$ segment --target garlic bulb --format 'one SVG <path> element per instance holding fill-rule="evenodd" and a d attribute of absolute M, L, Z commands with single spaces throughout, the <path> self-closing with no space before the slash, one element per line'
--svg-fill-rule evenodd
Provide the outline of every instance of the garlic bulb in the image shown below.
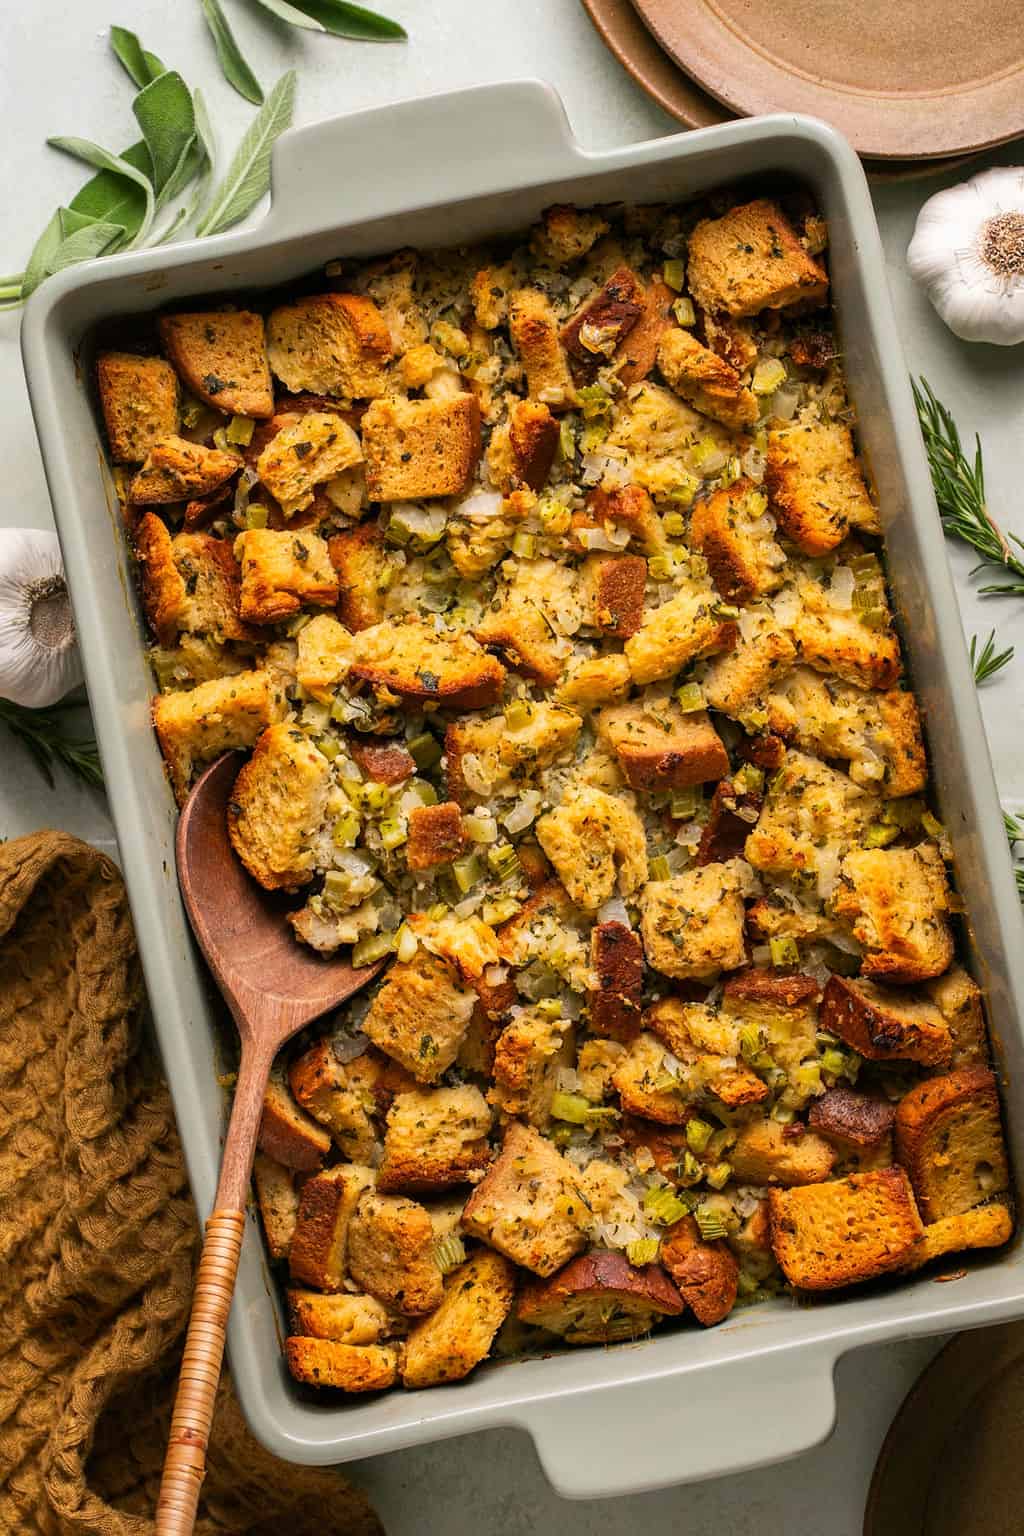
<path fill-rule="evenodd" d="M 1010 346 L 1024 340 L 1024 168 L 996 168 L 980 173 L 962 184 L 935 194 L 921 209 L 907 256 L 910 273 L 925 287 L 932 304 L 951 330 L 962 339 Z"/>
<path fill-rule="evenodd" d="M 0 529 L 0 697 L 33 709 L 52 705 L 82 681 L 83 674 L 57 536 L 52 532 L 30 529 Z"/>

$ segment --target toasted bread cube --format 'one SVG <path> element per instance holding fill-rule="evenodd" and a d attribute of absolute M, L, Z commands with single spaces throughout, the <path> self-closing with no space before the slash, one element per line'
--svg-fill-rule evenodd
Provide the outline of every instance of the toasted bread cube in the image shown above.
<path fill-rule="evenodd" d="M 338 583 L 325 540 L 313 533 L 250 529 L 238 535 L 235 541 L 235 554 L 242 568 L 240 610 L 243 618 L 254 623 L 272 624 L 294 615 L 305 605 L 330 606 L 338 601 Z"/>
<path fill-rule="evenodd" d="M 626 641 L 624 648 L 634 682 L 643 685 L 673 676 L 689 662 L 730 648 L 735 640 L 736 626 L 717 617 L 714 610 L 718 602 L 712 589 L 693 585 L 647 613 L 639 630 Z"/>
<path fill-rule="evenodd" d="M 317 486 L 363 461 L 363 454 L 359 438 L 351 426 L 334 413 L 310 412 L 281 427 L 259 455 L 255 466 L 261 482 L 280 505 L 286 519 L 311 505 Z"/>
<path fill-rule="evenodd" d="M 952 1066 L 986 1065 L 989 1058 L 988 1039 L 981 991 L 961 965 L 954 965 L 942 976 L 928 982 L 923 990 L 939 1009 L 950 1031 L 953 1042 Z"/>
<path fill-rule="evenodd" d="M 840 882 L 832 898 L 835 915 L 851 920 L 854 937 L 868 950 L 862 965 L 862 975 L 904 984 L 929 979 L 945 971 L 953 959 L 954 945 L 948 917 L 950 894 L 942 857 L 935 845 L 927 844 L 912 848 L 858 849 L 846 855 L 840 870 Z"/>
<path fill-rule="evenodd" d="M 588 1024 L 593 1033 L 627 1043 L 634 1038 L 641 1028 L 641 1002 L 644 966 L 644 955 L 640 939 L 625 923 L 612 920 L 595 924 L 591 933 L 591 962 L 599 985 L 588 993 Z"/>
<path fill-rule="evenodd" d="M 585 510 L 574 512 L 570 537 L 571 546 L 579 551 L 586 548 L 586 533 L 591 530 L 602 530 L 607 523 L 615 530 L 625 527 L 647 555 L 663 552 L 668 543 L 662 522 L 647 491 L 641 485 L 627 485 L 607 489 L 600 485 L 588 493 Z"/>
<path fill-rule="evenodd" d="M 428 1211 L 420 1204 L 407 1198 L 365 1191 L 349 1224 L 348 1239 L 348 1264 L 352 1278 L 362 1289 L 408 1316 L 419 1316 L 433 1311 L 441 1302 L 443 1295 L 442 1275 L 434 1254 L 435 1233 Z"/>
<path fill-rule="evenodd" d="M 826 592 L 816 584 L 806 583 L 800 590 L 805 605 L 794 622 L 792 634 L 803 660 L 814 668 L 866 689 L 892 689 L 899 679 L 901 670 L 900 648 L 883 595 L 879 594 L 879 612 L 884 616 L 885 626 L 874 630 L 863 623 L 856 610 L 842 611 L 830 605 Z"/>
<path fill-rule="evenodd" d="M 364 739 L 354 736 L 349 738 L 349 750 L 352 757 L 366 778 L 392 787 L 402 783 L 416 775 L 416 761 L 403 743 L 396 738 L 388 739 Z"/>
<path fill-rule="evenodd" d="M 493 1069 L 494 1086 L 487 1095 L 505 1119 L 517 1117 L 545 1131 L 550 1124 L 552 1100 L 556 1091 L 559 1071 L 570 1066 L 574 1058 L 572 1028 L 567 1020 L 548 1017 L 534 1010 L 524 1010 L 507 1025 L 497 1041 Z"/>
<path fill-rule="evenodd" d="M 297 1221 L 289 1252 L 289 1266 L 292 1279 L 329 1292 L 342 1291 L 347 1275 L 347 1248 L 349 1224 L 363 1191 L 373 1186 L 375 1175 L 372 1169 L 343 1162 L 316 1174 L 304 1183 L 301 1191 Z"/>
<path fill-rule="evenodd" d="M 743 856 L 752 821 L 759 815 L 764 799 L 760 792 L 737 789 L 735 779 L 725 778 L 717 785 L 712 796 L 706 821 L 702 831 L 695 860 L 698 866 L 713 862 L 727 862 L 731 859 Z"/>
<path fill-rule="evenodd" d="M 919 1082 L 898 1103 L 895 1123 L 897 1156 L 909 1173 L 923 1218 L 929 1222 L 957 1216 L 1009 1188 L 1009 1172 L 1001 1124 L 998 1091 L 994 1074 L 983 1066 L 970 1066 Z"/>
<path fill-rule="evenodd" d="M 598 735 L 615 753 L 627 782 L 634 789 L 656 792 L 720 779 L 729 769 L 729 759 L 721 739 L 704 710 L 684 713 L 673 699 L 647 712 L 640 700 L 604 708 L 596 718 Z"/>
<path fill-rule="evenodd" d="M 611 1077 L 611 1085 L 619 1097 L 623 1111 L 663 1125 L 684 1125 L 691 1112 L 685 1096 L 687 1084 L 677 1080 L 665 1064 L 666 1047 L 654 1034 L 644 1031 L 631 1042 L 625 1055 L 615 1067 Z"/>
<path fill-rule="evenodd" d="M 266 1092 L 258 1136 L 258 1148 L 269 1158 L 289 1169 L 299 1172 L 314 1172 L 320 1168 L 331 1145 L 331 1137 L 314 1119 L 298 1106 L 284 1082 L 272 1076 Z"/>
<path fill-rule="evenodd" d="M 588 1216 L 572 1167 L 553 1145 L 532 1128 L 513 1121 L 506 1131 L 501 1151 L 467 1203 L 461 1220 L 465 1230 L 516 1263 L 542 1276 L 551 1275 L 586 1244 L 585 1227 Z"/>
<path fill-rule="evenodd" d="M 673 391 L 648 380 L 631 389 L 613 405 L 611 430 L 602 445 L 602 452 L 627 456 L 632 480 L 668 509 L 678 507 L 678 496 L 681 490 L 685 496 L 692 487 L 692 450 L 697 443 L 732 453 L 736 442 L 724 428 L 697 413 Z"/>
<path fill-rule="evenodd" d="M 724 310 L 716 313 L 704 312 L 702 316 L 706 344 L 740 373 L 753 366 L 758 358 L 758 346 L 751 323 L 730 317 Z"/>
<path fill-rule="evenodd" d="M 539 289 L 519 288 L 509 296 L 509 332 L 512 344 L 524 368 L 529 396 L 534 401 L 545 404 L 553 411 L 568 409 L 576 403 L 577 396 L 569 368 L 568 358 L 561 341 L 556 317 L 547 296 Z"/>
<path fill-rule="evenodd" d="M 203 496 L 219 487 L 240 469 L 242 462 L 240 455 L 211 448 L 173 435 L 159 438 L 150 445 L 144 462 L 129 484 L 128 499 L 133 504 L 166 504 Z"/>
<path fill-rule="evenodd" d="M 741 720 L 760 707 L 779 675 L 785 672 L 796 656 L 796 648 L 788 633 L 776 624 L 770 615 L 765 614 L 756 631 L 745 638 L 741 635 L 734 649 L 716 657 L 704 671 L 702 685 L 705 699 L 711 707 L 732 718 Z"/>
<path fill-rule="evenodd" d="M 367 1093 L 360 1080 L 359 1069 L 354 1063 L 348 1068 L 339 1061 L 327 1038 L 321 1037 L 296 1058 L 289 1070 L 289 1085 L 296 1100 L 307 1112 L 328 1129 L 344 1155 L 354 1163 L 370 1162 L 376 1142 L 376 1135 L 371 1115 L 372 1103 L 367 1107 Z"/>
<path fill-rule="evenodd" d="M 657 280 L 649 284 L 643 297 L 643 311 L 619 345 L 614 360 L 619 379 L 626 386 L 643 381 L 654 367 L 661 338 L 674 323 L 671 308 L 679 295 L 663 281 Z"/>
<path fill-rule="evenodd" d="M 580 568 L 582 600 L 589 624 L 609 636 L 624 639 L 636 633 L 643 620 L 647 571 L 647 562 L 642 556 L 589 555 Z"/>
<path fill-rule="evenodd" d="M 607 655 L 579 658 L 570 663 L 554 695 L 556 702 L 586 712 L 599 706 L 616 702 L 626 697 L 632 684 L 628 661 L 622 653 L 612 653 Z"/>
<path fill-rule="evenodd" d="M 267 343 L 271 369 L 288 389 L 355 399 L 371 399 L 383 394 L 387 384 L 387 364 L 393 355 L 391 338 L 385 318 L 371 298 L 351 293 L 333 293 L 308 297 L 273 310 L 267 321 Z"/>
<path fill-rule="evenodd" d="M 830 676 L 823 676 L 807 666 L 797 666 L 783 679 L 768 701 L 773 725 L 799 746 L 822 757 L 846 759 L 850 765 L 848 771 L 853 781 L 876 789 L 888 799 L 921 793 L 927 781 L 927 766 L 917 705 L 913 694 L 896 688 L 883 692 L 864 689 Z"/>
<path fill-rule="evenodd" d="M 506 493 L 523 486 L 537 492 L 545 486 L 558 447 L 559 427 L 547 405 L 531 400 L 514 402 L 510 407 L 507 421 L 495 429 L 491 437 L 487 455 L 488 471 L 493 482 Z"/>
<path fill-rule="evenodd" d="M 739 1057 L 739 1029 L 735 1020 L 700 1003 L 687 1003 L 675 997 L 666 997 L 653 1004 L 643 1015 L 644 1027 L 660 1040 L 684 1066 L 683 1073 L 675 1068 L 676 1084 L 674 1091 L 688 1099 L 701 1097 L 706 1091 L 712 1093 L 730 1108 L 762 1102 L 769 1094 L 768 1086 Z"/>
<path fill-rule="evenodd" d="M 783 582 L 786 557 L 770 531 L 764 527 L 767 502 L 762 492 L 749 479 L 740 479 L 695 502 L 690 521 L 690 543 L 705 556 L 717 589 L 728 602 L 745 603 L 776 590 Z"/>
<path fill-rule="evenodd" d="M 420 1083 L 433 1083 L 455 1060 L 462 1038 L 469 1025 L 475 1003 L 475 993 L 456 984 L 452 966 L 421 949 L 410 963 L 396 963 L 375 995 L 363 1025 L 364 1033 L 383 1051 L 405 1067 Z"/>
<path fill-rule="evenodd" d="M 274 406 L 263 321 L 258 314 L 242 311 L 163 315 L 158 322 L 162 342 L 174 367 L 191 393 L 210 407 L 226 414 L 262 418 L 273 416 Z"/>
<path fill-rule="evenodd" d="M 609 226 L 607 220 L 594 210 L 584 210 L 564 205 L 554 205 L 544 211 L 540 224 L 534 227 L 531 236 L 531 246 L 540 259 L 557 267 L 565 266 L 580 259 L 589 252 L 600 237 L 608 232 Z"/>
<path fill-rule="evenodd" d="M 828 1178 L 836 1160 L 835 1151 L 828 1141 L 801 1126 L 789 1127 L 768 1118 L 751 1122 L 742 1127 L 736 1142 L 728 1154 L 735 1178 L 740 1182 L 763 1186 L 788 1186 L 820 1183 Z M 789 1135 L 792 1129 L 799 1129 L 803 1134 Z"/>
<path fill-rule="evenodd" d="M 476 325 L 486 332 L 494 330 L 504 322 L 508 315 L 510 300 L 516 289 L 518 279 L 510 266 L 495 265 L 480 269 L 476 272 L 469 285 L 469 293 Z"/>
<path fill-rule="evenodd" d="M 907 1269 L 916 1269 L 935 1259 L 969 1250 L 1002 1246 L 1012 1236 L 1014 1224 L 1010 1211 L 1005 1204 L 997 1201 L 990 1204 L 975 1207 L 961 1214 L 947 1217 L 925 1225 L 921 1240 L 908 1261 Z"/>
<path fill-rule="evenodd" d="M 362 631 L 380 622 L 384 616 L 384 577 L 388 565 L 384 534 L 377 522 L 367 522 L 332 537 L 328 543 L 330 557 L 338 578 L 338 612 L 343 623 L 353 632 Z"/>
<path fill-rule="evenodd" d="M 771 1188 L 769 1192 L 773 1250 L 789 1283 L 806 1290 L 828 1290 L 875 1278 L 901 1268 L 913 1254 L 923 1230 L 909 1180 L 901 1167 L 850 1175 L 842 1179 L 790 1189 Z"/>
<path fill-rule="evenodd" d="M 682 979 L 713 979 L 723 970 L 737 969 L 746 962 L 741 866 L 738 861 L 732 864 L 710 864 L 686 871 L 667 880 L 648 882 L 641 895 L 641 930 L 647 962 L 662 974 Z"/>
<path fill-rule="evenodd" d="M 423 1088 L 396 1095 L 387 1118 L 383 1161 L 379 1171 L 378 1186 L 383 1193 L 398 1190 L 418 1194 L 441 1190 L 470 1181 L 489 1165 L 491 1155 L 487 1140 L 493 1117 L 480 1090 L 469 1084 L 453 1088 Z"/>
<path fill-rule="evenodd" d="M 732 208 L 724 217 L 701 221 L 690 236 L 688 285 L 695 302 L 710 312 L 724 311 L 732 317 L 752 316 L 765 309 L 784 309 L 800 301 L 824 303 L 829 283 L 825 269 L 807 253 L 788 219 L 776 204 L 764 198 Z"/>
<path fill-rule="evenodd" d="M 542 605 L 531 596 L 528 583 L 521 579 L 523 566 L 548 566 L 548 561 L 522 562 L 515 583 L 494 599 L 473 631 L 474 638 L 484 645 L 499 649 L 509 665 L 525 676 L 549 686 L 555 683 L 561 675 L 570 646 L 562 637 L 553 635 Z"/>
<path fill-rule="evenodd" d="M 402 1357 L 401 1373 L 403 1385 L 410 1389 L 464 1379 L 490 1350 L 495 1335 L 511 1309 L 515 1291 L 515 1271 L 513 1265 L 498 1253 L 481 1249 L 445 1279 L 443 1301 L 434 1313 L 411 1328 Z"/>
<path fill-rule="evenodd" d="M 499 929 L 499 957 L 502 962 L 518 969 L 527 965 L 542 954 L 556 938 L 559 943 L 580 921 L 581 915 L 558 880 L 548 879 L 535 889 L 516 915 Z"/>
<path fill-rule="evenodd" d="M 880 800 L 841 773 L 803 753 L 790 751 L 769 787 L 760 816 L 746 843 L 746 859 L 758 869 L 776 873 L 818 870 L 821 854 L 841 853 L 860 840 L 869 825 L 878 819 Z"/>
<path fill-rule="evenodd" d="M 395 1347 L 386 1345 L 358 1346 L 315 1337 L 299 1336 L 285 1339 L 285 1355 L 290 1373 L 297 1381 L 316 1387 L 327 1387 L 351 1393 L 379 1391 L 394 1385 L 397 1380 L 399 1353 Z"/>
<path fill-rule="evenodd" d="M 270 726 L 259 738 L 252 755 L 235 780 L 228 815 L 228 830 L 234 850 L 248 871 L 265 889 L 296 890 L 311 880 L 317 859 L 317 843 L 327 817 L 327 803 L 332 782 L 331 765 L 307 737 L 285 723 Z"/>
<path fill-rule="evenodd" d="M 460 808 L 457 803 L 451 801 L 430 806 L 416 807 L 409 813 L 408 828 L 407 860 L 410 870 L 424 870 L 453 862 L 463 851 L 466 841 Z"/>
<path fill-rule="evenodd" d="M 691 332 L 678 326 L 672 326 L 663 333 L 657 349 L 657 364 L 666 382 L 695 409 L 721 423 L 732 431 L 740 431 L 755 424 L 759 415 L 758 401 L 749 388 L 745 387 L 739 374 L 729 363 L 698 341 Z"/>
<path fill-rule="evenodd" d="M 255 1156 L 253 1174 L 257 1198 L 269 1255 L 274 1261 L 287 1257 L 295 1227 L 299 1203 L 299 1195 L 296 1188 L 293 1170 L 260 1151 Z"/>
<path fill-rule="evenodd" d="M 399 400 L 376 399 L 362 417 L 362 445 L 366 461 L 367 490 L 371 501 L 415 500 L 460 494 L 469 486 L 480 453 L 480 408 L 475 396 L 467 392 L 448 399 Z"/>
<path fill-rule="evenodd" d="M 840 423 L 813 422 L 790 425 L 769 430 L 765 477 L 772 508 L 783 530 L 805 554 L 813 557 L 824 555 L 841 543 L 851 527 L 877 535 L 881 532 L 880 520 L 867 492 L 849 428 Z"/>
<path fill-rule="evenodd" d="M 912 1060 L 928 1066 L 945 1066 L 951 1062 L 953 1047 L 952 1035 L 938 1007 L 922 997 L 879 986 L 866 979 L 831 976 L 826 986 L 820 1008 L 820 1027 L 837 1035 L 868 1060 Z"/>
<path fill-rule="evenodd" d="M 218 642 L 252 637 L 239 618 L 239 571 L 228 543 L 205 534 L 179 534 L 172 537 L 161 519 L 149 512 L 139 522 L 135 535 L 135 549 L 141 568 L 143 606 L 157 640 L 163 647 L 173 647 L 181 633 L 206 635 Z"/>
<path fill-rule="evenodd" d="M 298 1288 L 291 1288 L 286 1291 L 291 1335 L 324 1339 L 355 1347 L 376 1344 L 393 1332 L 393 1318 L 387 1309 L 373 1297 L 347 1293 L 325 1294 Z"/>
<path fill-rule="evenodd" d="M 606 362 L 617 349 L 623 339 L 636 324 L 644 310 L 644 288 L 638 277 L 628 267 L 619 266 L 607 279 L 599 292 L 581 305 L 563 326 L 560 335 L 563 346 L 585 367 L 594 368 Z"/>
<path fill-rule="evenodd" d="M 487 995 L 489 988 L 483 976 L 489 966 L 498 964 L 500 957 L 497 935 L 489 925 L 476 916 L 460 917 L 449 911 L 435 919 L 424 913 L 411 913 L 407 922 L 425 949 L 454 965 L 462 979 L 472 986 L 479 995 Z"/>
<path fill-rule="evenodd" d="M 394 352 L 399 353 L 427 342 L 429 334 L 428 322 L 416 299 L 416 282 L 420 258 L 414 250 L 404 249 L 373 263 L 363 271 L 367 291 L 377 305 L 385 321 Z"/>
<path fill-rule="evenodd" d="M 404 699 L 432 701 L 454 709 L 480 709 L 496 702 L 501 694 L 505 676 L 504 666 L 486 653 L 472 637 L 461 633 L 438 633 L 433 624 L 411 615 L 403 621 L 386 621 L 361 633 L 351 674 Z"/>
<path fill-rule="evenodd" d="M 195 767 L 226 751 L 250 747 L 265 728 L 278 719 L 284 708 L 283 693 L 269 671 L 249 671 L 212 679 L 189 691 L 162 694 L 153 701 L 153 721 L 178 801 L 184 799 Z"/>
<path fill-rule="evenodd" d="M 112 352 L 100 355 L 97 365 L 97 380 L 111 457 L 115 463 L 142 463 L 153 445 L 162 439 L 177 436 L 180 426 L 178 381 L 173 369 L 161 358 Z"/>
<path fill-rule="evenodd" d="M 354 636 L 335 619 L 327 614 L 318 614 L 300 629 L 297 642 L 296 681 L 315 699 L 327 704 L 334 702 L 336 685 L 346 676 L 355 656 Z"/>
<path fill-rule="evenodd" d="M 772 972 L 750 969 L 729 978 L 724 987 L 721 1006 L 723 1015 L 736 1024 L 738 1038 L 744 1028 L 753 1028 L 774 1062 L 787 1076 L 778 1101 L 784 1109 L 802 1110 L 811 1096 L 820 1089 L 818 1073 L 800 1072 L 805 1065 L 816 1066 L 818 1058 L 816 1006 L 819 994 L 818 984 L 812 977 L 804 975 L 780 976 Z"/>
<path fill-rule="evenodd" d="M 487 720 L 463 720 L 449 726 L 445 740 L 445 771 L 449 795 L 461 804 L 468 804 L 478 797 L 487 798 L 519 787 L 535 773 L 571 750 L 582 727 L 581 716 L 569 708 L 540 701 L 532 705 L 524 722 L 511 728 L 502 714 Z"/>
<path fill-rule="evenodd" d="M 811 1105 L 807 1121 L 811 1129 L 843 1150 L 878 1149 L 889 1144 L 895 1117 L 895 1106 L 887 1099 L 845 1087 L 836 1087 L 828 1090 Z"/>
<path fill-rule="evenodd" d="M 586 1040 L 580 1049 L 577 1065 L 581 1093 L 593 1103 L 599 1103 L 608 1097 L 613 1090 L 613 1075 L 626 1053 L 626 1046 L 617 1040 L 600 1038 Z"/>
<path fill-rule="evenodd" d="M 584 1345 L 640 1338 L 664 1317 L 680 1315 L 684 1305 L 678 1291 L 659 1264 L 632 1266 L 621 1252 L 596 1249 L 573 1260 L 546 1283 L 530 1282 L 520 1296 L 517 1311 L 519 1320 L 561 1335 L 567 1343 Z"/>
<path fill-rule="evenodd" d="M 595 911 L 617 891 L 624 897 L 634 894 L 647 879 L 646 840 L 642 824 L 635 810 L 623 800 L 594 787 L 582 786 L 567 791 L 560 805 L 537 822 L 535 835 L 573 901 L 587 911 Z"/>
<path fill-rule="evenodd" d="M 739 1267 L 736 1259 L 724 1241 L 707 1242 L 701 1239 L 698 1224 L 692 1216 L 686 1216 L 672 1226 L 663 1238 L 659 1258 L 679 1290 L 680 1296 L 703 1326 L 712 1326 L 728 1316 L 735 1304 L 738 1288 Z"/>

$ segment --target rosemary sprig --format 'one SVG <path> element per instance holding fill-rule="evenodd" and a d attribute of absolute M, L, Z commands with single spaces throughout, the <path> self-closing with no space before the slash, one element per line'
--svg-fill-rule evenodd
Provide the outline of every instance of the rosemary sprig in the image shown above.
<path fill-rule="evenodd" d="M 978 650 L 979 636 L 972 635 L 969 651 L 976 684 L 980 686 L 989 681 L 1013 660 L 1015 651 L 1012 645 L 997 653 L 995 649 L 995 631 L 991 630 L 979 652 Z"/>
<path fill-rule="evenodd" d="M 1011 859 L 1017 859 L 1017 844 L 1024 844 L 1024 820 L 1004 809 L 1003 813 L 1004 827 L 1010 847 Z M 1014 876 L 1019 897 L 1024 903 L 1024 867 L 1014 867 Z"/>
<path fill-rule="evenodd" d="M 1014 534 L 1004 535 L 989 513 L 986 500 L 983 459 L 980 438 L 976 436 L 974 458 L 970 459 L 962 445 L 957 427 L 949 410 L 937 399 L 927 381 L 922 376 L 919 382 L 911 381 L 943 528 L 947 536 L 968 543 L 983 557 L 975 570 L 989 565 L 1010 573 L 1019 580 L 986 585 L 978 589 L 981 595 L 1024 595 L 1024 541 Z"/>
<path fill-rule="evenodd" d="M 76 735 L 67 729 L 67 707 L 59 705 L 35 710 L 0 698 L 0 720 L 29 751 L 50 788 L 55 788 L 54 765 L 58 764 L 91 786 L 102 788 L 104 781 L 95 739 Z"/>

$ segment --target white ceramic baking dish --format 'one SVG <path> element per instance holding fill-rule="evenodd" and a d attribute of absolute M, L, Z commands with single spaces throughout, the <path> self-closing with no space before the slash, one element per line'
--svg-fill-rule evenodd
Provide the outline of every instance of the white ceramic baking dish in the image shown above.
<path fill-rule="evenodd" d="M 971 915 L 971 962 L 988 995 L 1017 1168 L 1024 1168 L 1024 1104 L 1014 1090 L 1024 1058 L 1024 939 L 977 702 L 886 282 L 877 229 L 863 171 L 848 145 L 820 122 L 784 116 L 735 123 L 594 154 L 574 143 L 558 96 L 538 82 L 514 82 L 368 111 L 285 135 L 274 153 L 272 210 L 256 231 L 124 256 L 59 274 L 30 299 L 24 321 L 23 354 L 84 653 L 89 691 L 159 1039 L 198 1206 L 210 1211 L 226 1107 L 216 1080 L 215 1007 L 179 901 L 173 854 L 174 808 L 149 722 L 150 681 L 131 574 L 90 390 L 89 332 L 100 320 L 202 295 L 289 281 L 338 256 L 363 256 L 403 246 L 449 245 L 522 228 L 550 203 L 678 200 L 714 184 L 782 172 L 809 183 L 830 221 L 833 285 L 850 383 L 886 526 L 894 591 L 915 684 L 926 715 L 940 808 L 953 840 L 959 881 Z M 1024 1260 L 1019 1246 L 969 1263 L 955 1284 L 924 1276 L 813 1305 L 782 1301 L 739 1312 L 714 1330 L 685 1329 L 640 1343 L 483 1367 L 461 1385 L 340 1404 L 301 1396 L 281 1364 L 279 1305 L 254 1220 L 246 1240 L 228 1338 L 231 1365 L 247 1417 L 259 1438 L 282 1457 L 309 1464 L 339 1462 L 496 1425 L 525 1427 L 556 1490 L 573 1497 L 618 1494 L 713 1475 L 789 1456 L 825 1438 L 834 1423 L 833 1371 L 837 1357 L 858 1345 L 1003 1321 L 1024 1314 Z"/>

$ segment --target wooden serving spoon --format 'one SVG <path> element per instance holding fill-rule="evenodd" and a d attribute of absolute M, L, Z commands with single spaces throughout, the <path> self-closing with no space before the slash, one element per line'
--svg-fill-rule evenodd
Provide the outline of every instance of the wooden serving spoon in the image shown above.
<path fill-rule="evenodd" d="M 299 943 L 285 920 L 283 903 L 251 880 L 233 851 L 227 831 L 228 803 L 242 758 L 230 752 L 204 772 L 187 798 L 178 822 L 176 848 L 179 882 L 194 934 L 235 1020 L 241 1041 L 241 1061 L 213 1211 L 207 1222 L 156 1511 L 156 1536 L 191 1536 L 195 1522 L 229 1314 L 244 1233 L 246 1200 L 266 1087 L 275 1053 L 299 1029 L 351 996 L 381 971 L 386 961 L 358 970 L 324 958 Z"/>

